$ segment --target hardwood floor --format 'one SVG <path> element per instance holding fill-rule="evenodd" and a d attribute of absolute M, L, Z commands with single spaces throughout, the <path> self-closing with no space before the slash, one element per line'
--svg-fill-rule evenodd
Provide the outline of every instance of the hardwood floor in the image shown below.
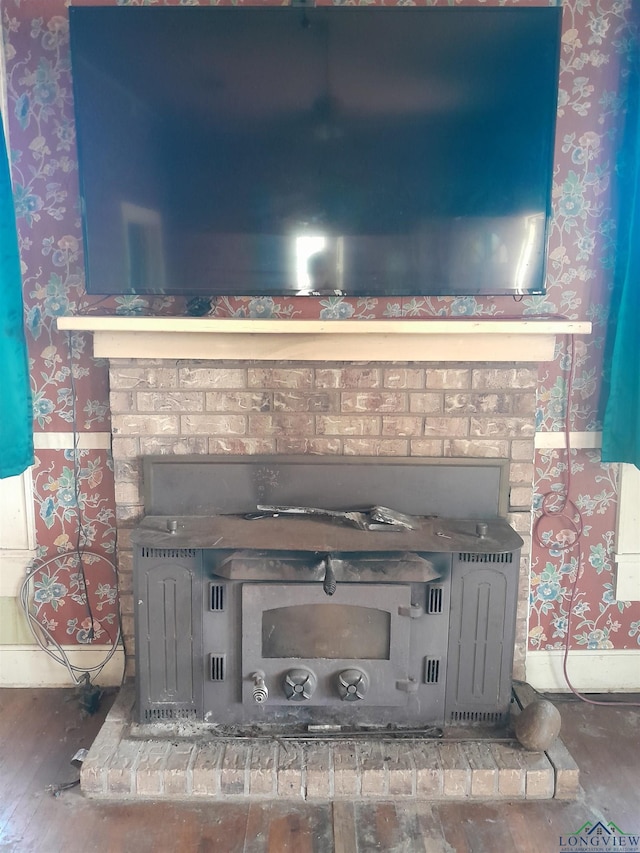
<path fill-rule="evenodd" d="M 90 745 L 110 704 L 107 698 L 96 717 L 82 718 L 72 690 L 0 690 L 0 852 L 5 853 L 165 853 L 356 853 L 380 851 L 387 853 L 558 853 L 559 837 L 576 831 L 588 820 L 614 821 L 623 832 L 640 834 L 640 709 L 593 707 L 573 700 L 561 701 L 563 739 L 580 766 L 583 794 L 577 802 L 564 803 L 556 801 L 489 804 L 392 804 L 350 803 L 295 805 L 285 803 L 221 804 L 101 804 L 84 799 L 76 786 L 54 797 L 48 788 L 75 779 L 78 771 L 68 763 L 78 748 Z"/>

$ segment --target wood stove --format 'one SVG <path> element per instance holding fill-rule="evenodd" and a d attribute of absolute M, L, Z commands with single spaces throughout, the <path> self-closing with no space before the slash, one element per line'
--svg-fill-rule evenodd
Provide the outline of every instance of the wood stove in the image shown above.
<path fill-rule="evenodd" d="M 145 517 L 135 532 L 136 661 L 139 723 L 193 719 L 232 731 L 301 727 L 342 728 L 420 727 L 459 722 L 502 722 L 509 708 L 521 539 L 500 515 L 504 506 L 504 464 L 499 461 L 445 460 L 429 462 L 269 457 L 155 457 L 145 460 Z M 323 517 L 256 516 L 256 506 L 267 503 L 354 510 L 377 503 L 415 516 L 414 530 L 391 526 L 368 530 Z"/>

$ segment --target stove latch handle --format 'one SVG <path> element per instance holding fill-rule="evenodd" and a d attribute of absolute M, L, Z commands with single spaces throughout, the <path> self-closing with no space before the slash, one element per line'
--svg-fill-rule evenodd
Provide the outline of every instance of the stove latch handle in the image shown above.
<path fill-rule="evenodd" d="M 324 561 L 325 569 L 325 573 L 323 581 L 323 590 L 328 596 L 332 596 L 336 592 L 337 582 L 330 555 L 327 555 Z"/>
<path fill-rule="evenodd" d="M 398 606 L 398 612 L 399 616 L 415 619 L 421 618 L 425 613 L 424 609 L 421 605 L 412 604 L 408 606 Z"/>
<path fill-rule="evenodd" d="M 416 680 L 410 677 L 406 679 L 396 680 L 396 690 L 403 691 L 409 694 L 414 694 L 418 692 L 418 684 Z"/>
<path fill-rule="evenodd" d="M 254 687 L 252 693 L 254 700 L 258 703 L 263 703 L 268 699 L 269 693 L 265 680 L 265 674 L 261 671 L 256 671 L 251 676 L 254 682 Z"/>

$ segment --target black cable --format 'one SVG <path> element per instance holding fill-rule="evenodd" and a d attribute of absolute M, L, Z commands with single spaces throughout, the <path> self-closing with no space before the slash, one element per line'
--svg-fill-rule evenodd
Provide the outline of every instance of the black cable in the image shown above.
<path fill-rule="evenodd" d="M 95 713 L 103 692 L 91 682 L 92 672 L 97 677 L 115 653 L 118 646 L 122 642 L 124 657 L 123 672 L 121 682 L 124 683 L 126 672 L 126 651 L 122 634 L 122 623 L 119 605 L 117 609 L 118 626 L 115 639 L 105 627 L 111 646 L 103 661 L 95 666 L 84 668 L 73 665 L 62 647 L 32 611 L 29 605 L 29 585 L 34 576 L 50 563 L 58 563 L 71 559 L 76 559 L 84 590 L 85 602 L 90 623 L 88 639 L 95 639 L 94 618 L 87 581 L 84 554 L 91 555 L 91 560 L 101 560 L 110 566 L 115 576 L 116 590 L 118 586 L 118 575 L 115 563 L 102 555 L 86 549 L 85 521 L 80 499 L 80 461 L 79 434 L 77 418 L 77 392 L 74 373 L 75 363 L 72 335 L 67 331 L 67 341 L 70 369 L 71 404 L 73 435 L 73 466 L 75 509 L 77 523 L 76 546 L 74 550 L 44 560 L 38 559 L 32 565 L 22 583 L 19 596 L 20 603 L 27 619 L 27 623 L 38 646 L 57 662 L 65 666 L 79 691 L 81 706 L 89 713 Z M 57 651 L 52 651 L 51 646 Z"/>
<path fill-rule="evenodd" d="M 72 415 L 74 494 L 76 505 L 77 533 L 76 540 L 76 551 L 78 556 L 80 572 L 84 588 L 87 611 L 90 622 L 90 628 L 88 637 L 91 641 L 95 635 L 93 613 L 90 601 L 83 556 L 84 520 L 80 505 L 80 498 L 79 479 L 80 475 L 79 454 L 79 435 L 77 419 L 77 407 L 76 388 L 74 372 L 75 363 L 73 350 L 72 335 L 68 330 L 67 339 L 70 368 L 71 402 Z"/>
<path fill-rule="evenodd" d="M 575 688 L 570 679 L 568 672 L 568 661 L 570 649 L 572 616 L 579 583 L 584 573 L 584 568 L 581 541 L 583 530 L 583 518 L 577 506 L 570 498 L 572 479 L 572 469 L 570 430 L 570 412 L 576 368 L 575 350 L 573 338 L 569 335 L 567 348 L 569 359 L 564 430 L 567 462 L 567 475 L 562 493 L 547 492 L 542 498 L 539 515 L 533 524 L 532 537 L 541 548 L 551 552 L 551 546 L 565 556 L 575 550 L 577 564 L 575 577 L 572 583 L 567 614 L 567 626 L 565 638 L 563 660 L 563 674 L 567 685 L 572 694 L 583 702 L 594 705 L 607 705 L 633 707 L 640 707 L 640 703 L 613 700 L 609 701 L 595 700 L 589 698 Z M 543 521 L 552 518 L 562 520 L 574 534 L 572 541 L 563 544 L 549 540 L 546 544 L 540 530 Z"/>

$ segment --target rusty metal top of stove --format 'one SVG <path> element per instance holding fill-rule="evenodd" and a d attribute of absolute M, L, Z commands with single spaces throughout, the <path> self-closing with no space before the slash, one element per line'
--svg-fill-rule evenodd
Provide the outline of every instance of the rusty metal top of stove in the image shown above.
<path fill-rule="evenodd" d="M 137 545 L 150 547 L 231 550 L 241 549 L 250 550 L 304 551 L 324 553 L 339 552 L 441 552 L 497 553 L 515 551 L 522 546 L 523 540 L 504 519 L 494 518 L 483 521 L 426 517 L 416 518 L 416 529 L 360 530 L 324 518 L 285 516 L 270 518 L 248 519 L 242 516 L 222 515 L 170 517 L 149 515 L 144 518 L 132 534 L 132 541 Z"/>

